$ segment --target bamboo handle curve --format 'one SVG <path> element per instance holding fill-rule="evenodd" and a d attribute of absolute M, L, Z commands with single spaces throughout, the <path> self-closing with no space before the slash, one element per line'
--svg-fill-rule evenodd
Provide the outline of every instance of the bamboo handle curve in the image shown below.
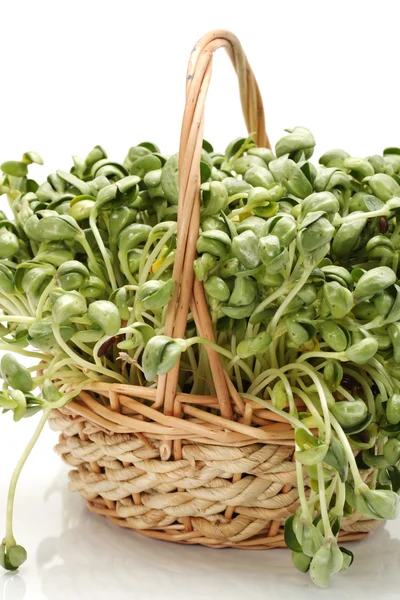
<path fill-rule="evenodd" d="M 190 105 L 193 95 L 198 94 L 199 87 L 203 85 L 202 77 L 204 72 L 204 66 L 208 67 L 216 50 L 224 47 L 230 58 L 238 78 L 239 87 L 242 109 L 248 133 L 255 133 L 255 140 L 258 146 L 271 148 L 266 131 L 263 103 L 256 79 L 241 45 L 237 37 L 232 33 L 226 30 L 215 30 L 208 33 L 199 40 L 192 51 L 188 64 L 186 90 L 187 98 L 182 126 L 183 133 L 186 119 L 190 118 Z M 183 141 L 181 137 L 181 151 Z"/>
<path fill-rule="evenodd" d="M 186 83 L 186 101 L 182 123 L 179 152 L 178 178 L 179 183 L 178 222 L 178 239 L 173 274 L 175 284 L 175 292 L 168 307 L 164 331 L 166 336 L 183 337 L 186 327 L 189 305 L 198 306 L 198 324 L 204 332 L 204 336 L 214 341 L 212 323 L 206 307 L 203 286 L 198 281 L 194 286 L 193 264 L 199 227 L 200 207 L 200 162 L 203 138 L 205 101 L 211 77 L 213 53 L 220 48 L 226 49 L 238 77 L 243 114 L 249 134 L 253 133 L 256 143 L 263 147 L 271 147 L 265 129 L 264 110 L 260 92 L 254 75 L 239 41 L 231 32 L 224 30 L 216 30 L 208 33 L 199 40 L 193 50 L 188 63 Z M 159 378 L 155 407 L 164 406 L 164 412 L 169 415 L 178 412 L 175 401 L 179 371 L 179 364 L 170 373 Z M 222 415 L 232 419 L 232 411 L 227 383 L 218 355 L 213 351 L 208 351 L 216 391 L 219 401 Z"/>

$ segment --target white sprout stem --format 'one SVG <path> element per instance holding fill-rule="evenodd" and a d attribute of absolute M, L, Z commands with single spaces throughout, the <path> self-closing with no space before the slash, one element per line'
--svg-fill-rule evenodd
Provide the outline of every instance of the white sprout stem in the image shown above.
<path fill-rule="evenodd" d="M 64 354 L 62 351 L 58 352 L 57 353 L 57 354 L 53 356 L 52 357 L 50 361 L 48 361 L 48 364 L 46 368 L 48 373 L 57 365 L 59 361 L 63 360 L 65 357 L 65 353 Z M 71 363 L 74 363 L 75 361 L 68 359 L 65 360 L 70 360 Z"/>
<path fill-rule="evenodd" d="M 383 365 L 375 358 L 371 358 L 373 359 L 370 359 L 369 364 L 374 367 L 377 371 L 380 377 L 383 381 L 390 394 L 393 394 L 394 392 L 392 379 L 389 374 L 385 372 Z"/>
<path fill-rule="evenodd" d="M 329 508 L 336 486 L 337 481 L 336 481 L 338 477 L 339 477 L 337 473 L 331 480 L 330 484 L 326 488 L 325 497 L 326 495 L 326 500 L 329 513 Z"/>
<path fill-rule="evenodd" d="M 364 325 L 363 326 L 363 330 L 368 331 L 368 330 L 380 327 L 384 325 L 384 319 L 382 316 L 378 315 L 378 316 L 368 323 Z"/>
<path fill-rule="evenodd" d="M 276 336 L 275 336 L 268 349 L 269 358 L 270 366 L 275 369 L 278 369 L 279 365 L 276 353 L 277 343 L 279 342 L 279 338 L 277 341 Z"/>
<path fill-rule="evenodd" d="M 43 369 L 43 365 L 41 363 L 28 367 L 24 367 L 28 370 L 27 371 L 35 373 L 36 372 L 39 370 Z"/>
<path fill-rule="evenodd" d="M 94 206 L 91 211 L 89 219 L 89 223 L 92 231 L 95 238 L 100 251 L 102 255 L 107 272 L 110 280 L 111 286 L 114 292 L 117 288 L 116 278 L 114 272 L 108 253 L 96 224 L 97 210 L 96 206 Z"/>
<path fill-rule="evenodd" d="M 80 371 L 75 372 L 71 370 L 65 369 L 66 370 L 59 369 L 61 370 L 57 370 L 57 378 L 64 380 L 71 380 L 74 382 L 76 382 L 80 380 L 84 380 L 87 381 L 87 376 L 85 375 Z M 47 377 L 47 372 L 46 374 L 46 379 Z"/>
<path fill-rule="evenodd" d="M 79 340 L 74 339 L 75 337 L 75 336 L 70 340 L 73 341 L 76 346 L 91 357 L 93 357 L 93 349 L 88 346 L 84 343 L 79 341 Z M 110 366 L 112 371 L 112 368 L 113 364 L 111 360 L 106 358 L 106 365 Z M 92 378 L 95 379 L 99 378 L 97 374 L 96 376 L 93 374 L 89 376 Z"/>
<path fill-rule="evenodd" d="M 358 467 L 352 450 L 349 442 L 346 435 L 343 430 L 336 418 L 331 414 L 330 416 L 332 425 L 338 436 L 344 448 L 349 464 L 355 484 L 359 486 L 364 486 L 364 483 L 359 473 Z M 355 489 L 356 493 L 357 491 L 356 487 Z"/>
<path fill-rule="evenodd" d="M 334 537 L 332 531 L 329 519 L 329 516 L 327 508 L 326 495 L 324 476 L 324 472 L 322 463 L 317 464 L 318 486 L 319 494 L 320 512 L 324 529 L 325 539 L 329 540 Z"/>
<path fill-rule="evenodd" d="M 142 317 L 147 319 L 151 321 L 156 327 L 159 326 L 161 326 L 161 322 L 153 315 L 149 314 L 149 313 L 145 311 L 141 313 L 141 315 Z M 168 305 L 167 303 L 166 308 Z"/>
<path fill-rule="evenodd" d="M 68 357 L 59 361 L 49 365 L 49 366 L 46 370 L 46 375 L 48 379 L 54 379 L 54 374 L 64 367 L 69 366 L 71 369 L 71 373 L 75 372 L 78 374 L 82 374 L 82 372 L 75 368 L 75 362 L 72 358 Z"/>
<path fill-rule="evenodd" d="M 254 357 L 254 364 L 253 368 L 255 377 L 260 374 L 260 372 L 266 368 L 265 361 L 263 360 L 261 355 L 258 355 Z"/>
<path fill-rule="evenodd" d="M 279 366 L 283 366 L 285 363 L 285 337 L 286 336 L 282 335 L 279 340 L 278 346 L 279 360 L 278 362 Z"/>
<path fill-rule="evenodd" d="M 320 432 L 320 435 L 325 434 L 325 425 L 324 421 L 320 415 L 310 399 L 304 391 L 294 386 L 293 390 L 305 404 L 312 416 L 318 424 L 318 428 Z"/>
<path fill-rule="evenodd" d="M 286 393 L 288 394 L 289 408 L 291 414 L 296 414 L 297 410 L 295 404 L 293 396 L 293 391 L 290 383 L 281 369 L 277 368 L 271 368 L 264 372 L 259 375 L 249 387 L 248 392 L 256 395 L 264 388 L 270 383 L 279 377 L 282 381 L 284 385 Z"/>
<path fill-rule="evenodd" d="M 375 415 L 376 410 L 374 397 L 371 391 L 370 387 L 366 382 L 364 378 L 356 371 L 352 369 L 345 367 L 343 370 L 344 373 L 349 375 L 353 377 L 362 387 L 366 398 L 369 412 Z"/>
<path fill-rule="evenodd" d="M 196 344 L 202 344 L 209 347 L 219 353 L 231 360 L 236 358 L 230 351 L 207 339 L 199 336 L 196 336 L 185 341 L 185 350 L 189 347 Z M 236 362 L 237 365 L 241 367 L 248 377 L 250 381 L 253 381 L 254 377 L 253 373 L 246 363 L 240 358 Z"/>
<path fill-rule="evenodd" d="M 237 364 L 232 361 L 231 361 L 229 366 L 232 365 L 234 374 L 235 374 L 237 388 L 239 393 L 244 391 L 243 383 L 241 375 L 240 369 Z M 237 341 L 236 338 L 236 330 L 232 331 L 231 340 L 231 348 L 232 354 L 236 354 Z"/>
<path fill-rule="evenodd" d="M 303 471 L 303 467 L 301 463 L 297 460 L 295 460 L 297 482 L 299 498 L 300 503 L 303 517 L 308 523 L 312 523 L 312 517 L 309 506 L 309 502 L 307 500 L 305 493 L 304 478 Z M 297 450 L 301 449 L 296 445 L 295 449 Z"/>
<path fill-rule="evenodd" d="M 100 367 L 102 366 L 102 359 L 103 358 L 99 357 L 98 353 L 102 345 L 106 342 L 116 336 L 113 336 L 105 335 L 99 339 L 93 348 L 92 354 L 91 354 L 94 360 L 96 365 Z"/>
<path fill-rule="evenodd" d="M 292 271 L 293 261 L 295 256 L 296 248 L 296 241 L 295 239 L 290 243 L 289 248 L 289 259 L 286 268 L 286 278 L 288 279 Z"/>
<path fill-rule="evenodd" d="M 390 391 L 389 390 L 389 394 L 384 382 L 380 380 L 379 373 L 369 365 L 368 366 L 368 375 L 371 377 L 378 387 L 380 392 L 382 395 L 385 401 L 387 400 L 389 395 L 390 395 Z"/>
<path fill-rule="evenodd" d="M 338 225 L 341 225 L 345 223 L 352 222 L 356 220 L 365 219 L 369 219 L 382 216 L 390 216 L 390 211 L 386 208 L 374 211 L 358 213 L 352 213 L 345 217 L 338 219 Z"/>
<path fill-rule="evenodd" d="M 289 381 L 284 373 L 279 369 L 270 369 L 269 372 L 273 375 L 275 375 L 281 379 L 284 385 L 286 393 L 288 397 L 289 408 L 290 414 L 295 415 L 297 414 L 297 411 L 294 399 L 293 392 L 292 388 Z"/>
<path fill-rule="evenodd" d="M 40 353 L 26 350 L 13 345 L 6 344 L 3 339 L 3 343 L 0 346 L 0 350 L 2 350 L 22 355 L 28 357 L 32 358 L 36 358 L 49 363 L 50 357 Z"/>
<path fill-rule="evenodd" d="M 6 513 L 6 542 L 12 545 L 15 545 L 15 539 L 13 533 L 13 519 L 14 503 L 16 488 L 20 474 L 30 453 L 35 445 L 42 431 L 51 411 L 51 408 L 46 408 L 43 412 L 43 414 L 35 430 L 33 435 L 22 454 L 14 470 L 10 483 L 7 502 Z"/>
<path fill-rule="evenodd" d="M 252 315 L 253 316 L 261 312 L 270 304 L 275 300 L 277 299 L 286 293 L 290 289 L 287 284 L 288 283 L 285 283 L 277 290 L 271 294 L 260 303 L 253 312 Z"/>
<path fill-rule="evenodd" d="M 10 299 L 12 298 L 13 303 L 18 307 L 22 314 L 28 314 L 29 312 L 29 306 L 26 297 L 22 293 L 15 290 L 14 290 L 13 294 L 5 294 L 6 297 Z"/>
<path fill-rule="evenodd" d="M 269 370 L 264 372 L 263 372 L 255 378 L 249 388 L 249 393 L 259 393 L 254 391 L 257 389 L 258 391 L 264 387 L 268 384 L 264 381 L 267 380 L 272 381 L 272 379 L 269 379 Z M 258 387 L 261 383 L 262 384 L 260 388 L 258 388 Z"/>
<path fill-rule="evenodd" d="M 194 349 L 190 347 L 187 349 L 187 353 L 190 365 L 194 375 L 195 375 L 198 368 L 198 366 L 194 350 L 192 350 Z"/>
<path fill-rule="evenodd" d="M 344 352 L 335 352 L 311 351 L 300 355 L 297 359 L 298 363 L 304 362 L 311 358 L 319 358 L 336 359 L 343 362 L 347 360 Z"/>
<path fill-rule="evenodd" d="M 341 386 L 338 386 L 337 391 L 345 398 L 350 402 L 354 402 L 355 399 L 354 398 L 346 389 Z"/>
<path fill-rule="evenodd" d="M 152 265 L 162 250 L 165 245 L 171 237 L 175 234 L 177 229 L 177 225 L 170 228 L 160 239 L 144 264 L 144 265 L 140 261 L 140 270 L 139 285 L 142 285 L 146 281 L 147 277 Z M 144 249 L 140 260 L 144 262 L 147 252 L 152 242 L 152 240 L 149 245 L 146 249 L 147 243 Z"/>
<path fill-rule="evenodd" d="M 128 327 L 121 328 L 116 334 L 112 335 L 105 335 L 98 340 L 95 345 L 93 349 L 90 353 L 95 361 L 96 364 L 100 366 L 102 365 L 101 358 L 97 355 L 102 345 L 109 340 L 117 336 L 124 334 L 130 334 L 135 332 L 135 328 L 131 326 L 126 326 Z"/>
<path fill-rule="evenodd" d="M 226 367 L 226 371 L 230 374 L 234 368 L 236 366 L 239 359 L 239 356 L 236 355 L 228 364 Z"/>
<path fill-rule="evenodd" d="M 131 285 L 137 285 L 137 281 L 136 279 L 132 274 L 129 267 L 128 253 L 120 251 L 118 255 L 119 257 L 120 263 L 120 267 L 123 274 L 127 279 Z"/>
<path fill-rule="evenodd" d="M 0 303 L 9 313 L 13 314 L 16 312 L 22 315 L 29 315 L 29 309 L 20 302 L 16 296 L 12 296 L 3 292 L 0 295 Z"/>
<path fill-rule="evenodd" d="M 61 398 L 57 401 L 51 403 L 51 409 L 57 408 L 61 408 L 66 405 L 69 401 L 75 397 L 84 389 L 87 384 L 87 377 L 85 380 L 78 383 L 74 381 L 73 389 L 66 393 L 62 392 Z M 66 385 L 67 389 L 72 385 L 68 382 Z"/>
<path fill-rule="evenodd" d="M 35 313 L 35 306 L 29 294 L 26 295 L 29 307 L 29 310 L 32 315 L 36 314 Z"/>
<path fill-rule="evenodd" d="M 35 318 L 33 317 L 24 316 L 16 315 L 0 315 L 0 322 L 6 322 L 25 323 L 31 325 L 35 322 Z"/>
<path fill-rule="evenodd" d="M 162 264 L 160 266 L 154 273 L 152 279 L 157 280 L 161 277 L 161 276 L 168 268 L 174 264 L 175 254 L 173 250 L 164 260 Z"/>
<path fill-rule="evenodd" d="M 75 334 L 71 339 L 71 342 L 81 350 L 87 354 L 88 354 L 91 358 L 93 353 L 93 349 L 88 346 L 83 342 L 79 340 Z"/>
<path fill-rule="evenodd" d="M 82 236 L 79 236 L 78 239 L 85 251 L 87 255 L 93 271 L 97 277 L 104 281 L 103 273 L 97 263 L 96 257 L 94 255 L 89 243 L 87 241 L 85 236 L 82 231 Z M 114 277 L 114 272 L 113 275 Z"/>
<path fill-rule="evenodd" d="M 322 384 L 316 372 L 314 372 L 312 368 L 302 363 L 293 363 L 282 367 L 282 371 L 290 370 L 298 368 L 310 376 L 314 383 L 317 389 L 320 398 L 323 415 L 325 423 L 325 442 L 329 447 L 331 437 L 330 414 L 326 397 Z"/>
<path fill-rule="evenodd" d="M 76 364 L 79 364 L 84 370 L 95 371 L 124 383 L 127 382 L 123 376 L 116 372 L 101 366 L 96 365 L 87 361 L 83 359 L 71 349 L 68 345 L 63 339 L 61 335 L 59 325 L 53 322 L 53 332 L 57 342 L 64 352 L 74 360 Z"/>
<path fill-rule="evenodd" d="M 0 294 L 0 309 L 7 312 L 11 314 L 17 313 L 20 311 L 19 310 L 15 304 L 4 296 Z"/>
<path fill-rule="evenodd" d="M 275 332 L 277 325 L 280 319 L 291 302 L 296 296 L 301 289 L 307 281 L 314 267 L 310 265 L 310 266 L 305 269 L 302 275 L 295 286 L 294 286 L 280 306 L 272 319 L 268 328 L 271 334 Z"/>
<path fill-rule="evenodd" d="M 252 401 L 268 409 L 284 418 L 291 423 L 294 428 L 300 428 L 306 431 L 311 434 L 309 428 L 305 425 L 298 419 L 292 415 L 281 410 L 276 408 L 271 401 L 264 400 L 253 394 L 245 393 L 240 394 L 241 397 Z"/>
<path fill-rule="evenodd" d="M 38 303 L 35 315 L 36 320 L 40 320 L 41 319 L 45 304 L 53 288 L 55 287 L 56 283 L 54 277 L 46 287 L 42 294 Z"/>
<path fill-rule="evenodd" d="M 346 496 L 346 492 L 345 483 L 341 481 L 340 477 L 338 474 L 336 477 L 337 481 L 336 482 L 336 498 L 335 505 L 333 511 L 338 517 L 342 517 L 344 513 L 344 507 Z"/>

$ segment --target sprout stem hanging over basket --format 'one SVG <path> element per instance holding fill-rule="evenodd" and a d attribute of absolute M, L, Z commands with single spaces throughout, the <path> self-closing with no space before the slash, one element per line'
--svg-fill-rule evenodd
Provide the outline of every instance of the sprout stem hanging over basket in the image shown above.
<path fill-rule="evenodd" d="M 400 483 L 400 290 L 398 283 L 400 240 L 400 149 L 390 147 L 382 154 L 359 159 L 342 150 L 331 150 L 313 164 L 314 137 L 306 127 L 289 129 L 272 151 L 266 134 L 263 107 L 258 86 L 237 38 L 227 31 L 213 31 L 200 40 L 190 56 L 186 84 L 186 100 L 179 154 L 166 157 L 154 143 L 144 142 L 131 148 L 122 164 L 109 159 L 98 145 L 83 159 L 75 156 L 72 170 L 50 174 L 41 186 L 27 176 L 30 163 L 43 163 L 34 151 L 1 165 L 0 192 L 7 197 L 13 218 L 0 214 L 0 336 L 2 388 L 0 406 L 16 420 L 41 412 L 40 420 L 12 476 L 7 505 L 6 534 L 0 549 L 1 566 L 14 571 L 26 560 L 26 552 L 13 535 L 14 497 L 19 474 L 46 422 L 61 433 L 56 450 L 72 468 L 69 485 L 86 499 L 91 510 L 150 537 L 187 544 L 256 549 L 289 546 L 296 569 L 308 573 L 318 586 L 327 586 L 331 575 L 349 569 L 354 555 L 341 544 L 364 537 L 382 520 L 397 518 Z M 222 155 L 203 139 L 204 109 L 214 50 L 226 48 L 237 74 L 248 137 L 233 140 Z M 17 356 L 33 359 L 32 367 L 23 366 Z"/>

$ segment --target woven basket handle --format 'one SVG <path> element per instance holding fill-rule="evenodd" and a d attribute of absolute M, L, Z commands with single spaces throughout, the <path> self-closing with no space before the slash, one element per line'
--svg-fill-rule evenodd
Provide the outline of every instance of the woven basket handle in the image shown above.
<path fill-rule="evenodd" d="M 183 117 L 180 141 L 178 174 L 179 179 L 178 228 L 178 240 L 173 275 L 176 284 L 175 293 L 169 304 L 164 331 L 165 335 L 181 338 L 185 332 L 189 307 L 191 303 L 197 326 L 203 336 L 213 340 L 213 329 L 206 306 L 202 284 L 193 280 L 193 266 L 200 219 L 200 162 L 203 138 L 205 102 L 212 71 L 212 58 L 215 51 L 220 48 L 225 48 L 230 57 L 238 77 L 242 108 L 248 132 L 253 133 L 256 143 L 263 147 L 271 147 L 266 133 L 263 105 L 258 85 L 239 41 L 231 32 L 224 30 L 215 30 L 202 37 L 193 50 L 188 64 L 186 90 L 186 103 Z M 176 410 L 175 399 L 179 370 L 179 364 L 167 375 L 159 378 L 158 383 L 156 406 L 161 407 L 164 403 L 164 413 L 179 415 L 179 408 Z M 222 415 L 232 419 L 232 412 L 226 380 L 218 355 L 213 351 L 208 351 L 211 369 Z"/>
<path fill-rule="evenodd" d="M 240 43 L 236 36 L 227 30 L 215 30 L 208 33 L 198 41 L 191 54 L 188 65 L 186 90 L 187 96 L 182 125 L 180 152 L 186 148 L 188 133 L 194 120 L 195 104 L 200 103 L 199 112 L 203 116 L 205 100 L 211 74 L 212 58 L 215 51 L 220 48 L 225 48 L 231 60 L 239 81 L 239 89 L 243 113 L 248 132 L 253 134 L 257 145 L 270 148 L 268 137 L 265 130 L 265 122 L 263 105 L 260 93 L 255 77 Z M 202 136 L 198 136 L 202 143 Z"/>

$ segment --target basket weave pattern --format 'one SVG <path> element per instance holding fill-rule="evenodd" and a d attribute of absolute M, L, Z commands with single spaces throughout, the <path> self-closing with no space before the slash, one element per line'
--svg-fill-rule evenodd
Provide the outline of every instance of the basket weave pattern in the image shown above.
<path fill-rule="evenodd" d="M 180 393 L 177 388 L 179 364 L 166 375 L 158 377 L 157 389 L 129 385 L 100 383 L 88 384 L 75 400 L 51 415 L 51 428 L 62 432 L 56 450 L 73 469 L 70 474 L 70 486 L 86 499 L 91 510 L 106 516 L 119 525 L 136 530 L 150 537 L 184 543 L 200 544 L 215 547 L 234 547 L 258 549 L 284 546 L 283 524 L 299 505 L 294 461 L 294 438 L 292 426 L 283 418 L 241 397 L 226 374 L 216 352 L 207 348 L 216 396 L 198 396 Z M 248 131 L 253 133 L 258 146 L 270 147 L 266 133 L 262 101 L 254 75 L 237 38 L 227 31 L 214 31 L 203 37 L 193 50 L 187 70 L 186 105 L 182 125 L 179 158 L 178 242 L 173 273 L 176 291 L 169 305 L 164 332 L 169 337 L 184 338 L 189 309 L 193 315 L 199 335 L 215 342 L 214 335 L 202 284 L 194 278 L 193 270 L 200 219 L 200 181 L 199 168 L 203 134 L 205 100 L 211 75 L 213 53 L 222 46 L 228 52 L 238 77 L 243 113 Z M 359 539 L 376 526 L 377 522 L 355 516 L 343 520 L 340 540 Z"/>

